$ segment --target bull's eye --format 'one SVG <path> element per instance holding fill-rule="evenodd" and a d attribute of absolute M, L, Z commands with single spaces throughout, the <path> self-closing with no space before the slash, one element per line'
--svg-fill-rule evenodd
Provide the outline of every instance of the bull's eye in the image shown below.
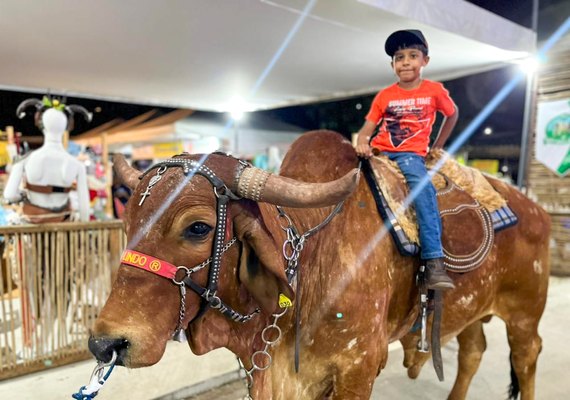
<path fill-rule="evenodd" d="M 184 239 L 199 239 L 205 237 L 213 228 L 207 224 L 203 222 L 196 222 L 184 229 L 183 234 Z"/>

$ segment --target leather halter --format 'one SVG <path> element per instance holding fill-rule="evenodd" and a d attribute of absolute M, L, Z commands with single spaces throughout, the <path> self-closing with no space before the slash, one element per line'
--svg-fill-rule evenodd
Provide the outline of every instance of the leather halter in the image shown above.
<path fill-rule="evenodd" d="M 224 245 L 227 222 L 227 205 L 230 200 L 240 200 L 241 198 L 233 193 L 214 173 L 210 168 L 193 160 L 178 158 L 173 158 L 153 165 L 138 178 L 142 179 L 153 169 L 159 168 L 158 174 L 163 174 L 167 168 L 178 167 L 182 168 L 184 175 L 190 177 L 196 174 L 203 176 L 210 182 L 217 200 L 216 205 L 217 217 L 214 239 L 211 256 L 209 259 L 195 267 L 190 269 L 182 266 L 177 267 L 165 261 L 131 250 L 126 250 L 121 261 L 128 265 L 135 266 L 171 279 L 176 285 L 189 287 L 203 299 L 198 313 L 190 323 L 205 313 L 209 307 L 216 309 L 229 318 L 237 322 L 246 322 L 260 312 L 259 308 L 249 314 L 242 314 L 234 310 L 220 299 L 216 294 L 218 287 L 219 276 L 221 267 L 221 255 L 237 240 L 234 238 Z M 207 286 L 203 287 L 192 279 L 191 274 L 208 265 L 211 264 L 209 269 Z M 146 256 L 147 260 L 144 264 L 148 264 L 148 268 L 127 261 L 128 251 L 132 254 L 138 254 L 142 257 Z M 152 262 L 158 262 L 170 271 L 166 277 L 153 269 Z M 176 280 L 175 275 L 178 270 L 185 270 L 185 276 L 180 281 Z M 249 164 L 239 160 L 243 168 Z M 181 303 L 181 311 L 184 309 Z"/>

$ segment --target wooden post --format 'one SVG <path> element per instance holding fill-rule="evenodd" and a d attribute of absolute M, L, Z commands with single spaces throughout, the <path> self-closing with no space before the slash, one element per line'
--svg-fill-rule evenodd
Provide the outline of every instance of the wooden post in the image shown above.
<path fill-rule="evenodd" d="M 102 154 L 102 162 L 105 173 L 105 181 L 106 185 L 105 190 L 107 195 L 107 199 L 105 207 L 105 211 L 106 215 L 112 218 L 113 216 L 113 208 L 112 185 L 112 175 L 111 164 L 109 161 L 109 156 L 108 135 L 106 131 L 101 134 Z"/>
<path fill-rule="evenodd" d="M 7 126 L 6 128 L 6 132 L 7 136 L 8 144 L 13 144 L 14 142 L 14 130 L 13 126 Z"/>
<path fill-rule="evenodd" d="M 69 141 L 69 131 L 67 130 L 65 130 L 63 134 L 62 143 L 64 148 L 66 152 L 68 147 Z"/>

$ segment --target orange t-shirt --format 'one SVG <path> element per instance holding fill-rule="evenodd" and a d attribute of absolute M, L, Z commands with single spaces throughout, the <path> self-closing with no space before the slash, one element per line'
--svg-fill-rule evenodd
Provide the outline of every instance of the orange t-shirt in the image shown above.
<path fill-rule="evenodd" d="M 401 89 L 397 83 L 380 91 L 373 100 L 370 110 L 366 116 L 366 120 L 376 124 L 382 123 L 377 134 L 370 145 L 382 151 L 395 152 L 413 152 L 422 156 L 426 155 L 433 124 L 438 110 L 448 117 L 455 113 L 455 105 L 448 92 L 441 83 L 428 80 L 423 80 L 418 88 L 411 90 Z"/>

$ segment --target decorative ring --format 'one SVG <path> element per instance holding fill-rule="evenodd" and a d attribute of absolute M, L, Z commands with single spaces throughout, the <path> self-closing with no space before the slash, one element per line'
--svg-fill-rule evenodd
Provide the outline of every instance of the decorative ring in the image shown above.
<path fill-rule="evenodd" d="M 293 259 L 295 254 L 295 247 L 293 246 L 293 242 L 290 240 L 286 240 L 283 245 L 282 252 L 283 250 L 283 255 L 286 260 L 289 261 Z M 288 245 L 290 245 L 291 252 L 289 256 L 289 253 L 287 251 Z"/>
<path fill-rule="evenodd" d="M 285 232 L 286 231 L 292 226 L 292 221 L 288 215 L 284 213 L 279 213 L 278 216 L 278 218 L 285 218 L 288 223 L 288 225 L 289 226 L 285 227 L 281 224 L 280 223 L 281 230 L 282 228 Z"/>
<path fill-rule="evenodd" d="M 175 276 L 177 275 L 176 274 L 179 270 L 183 269 L 185 272 L 185 277 L 190 275 L 191 273 L 190 269 L 185 266 L 178 266 L 177 268 L 177 272 L 176 271 Z M 183 280 L 178 281 L 177 282 L 176 277 L 173 277 L 172 279 L 171 277 L 172 282 L 177 285 L 180 286 L 184 285 L 184 284 Z"/>
<path fill-rule="evenodd" d="M 253 368 L 260 371 L 263 371 L 267 369 L 271 366 L 272 361 L 272 357 L 271 356 L 268 352 L 264 351 L 257 351 L 255 352 L 254 352 L 251 358 L 251 361 L 253 365 Z M 260 367 L 255 361 L 255 356 L 259 354 L 263 355 L 267 357 L 267 365 Z"/>
<path fill-rule="evenodd" d="M 271 345 L 272 345 L 279 341 L 281 337 L 282 333 L 281 329 L 276 325 L 268 325 L 268 326 L 264 328 L 261 335 L 262 339 L 266 344 Z M 277 336 L 275 340 L 270 340 L 265 337 L 266 333 L 272 328 L 277 331 Z"/>

